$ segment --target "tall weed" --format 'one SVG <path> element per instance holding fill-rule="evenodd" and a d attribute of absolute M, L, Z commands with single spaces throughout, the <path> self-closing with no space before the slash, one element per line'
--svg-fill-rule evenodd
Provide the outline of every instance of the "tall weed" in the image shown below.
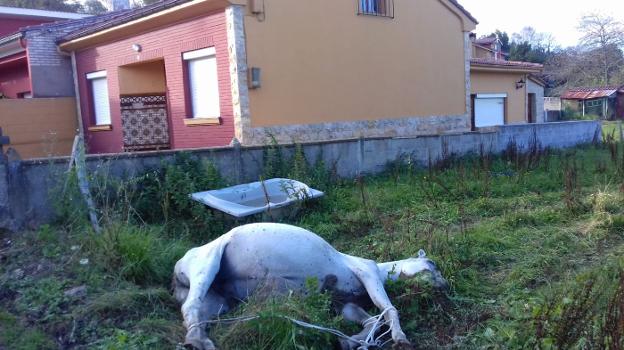
<path fill-rule="evenodd" d="M 151 227 L 142 227 L 120 224 L 113 224 L 104 228 L 102 234 L 89 236 L 85 240 L 85 245 L 96 265 L 108 273 L 138 284 L 166 284 L 170 281 L 174 265 L 191 246 L 188 242 L 177 239 L 164 239 L 159 229 Z"/>

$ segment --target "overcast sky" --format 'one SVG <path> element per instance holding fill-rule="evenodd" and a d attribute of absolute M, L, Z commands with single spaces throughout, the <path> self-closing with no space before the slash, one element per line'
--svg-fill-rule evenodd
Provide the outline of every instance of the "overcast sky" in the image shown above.
<path fill-rule="evenodd" d="M 576 44 L 580 36 L 576 28 L 580 18 L 583 14 L 591 12 L 599 12 L 608 14 L 624 22 L 624 0 L 458 0 L 480 23 L 477 28 L 478 36 L 491 33 L 496 29 L 500 29 L 509 33 L 519 32 L 524 26 L 532 26 L 539 32 L 551 32 L 560 46 L 571 46 Z"/>

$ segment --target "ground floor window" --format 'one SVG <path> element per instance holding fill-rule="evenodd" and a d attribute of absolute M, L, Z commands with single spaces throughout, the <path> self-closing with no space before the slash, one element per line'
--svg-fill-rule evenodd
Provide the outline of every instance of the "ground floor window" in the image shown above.
<path fill-rule="evenodd" d="M 190 113 L 192 118 L 218 118 L 220 115 L 220 100 L 218 82 L 218 74 L 216 57 L 216 53 L 213 47 L 183 53 L 183 58 L 186 63 L 187 81 L 187 95 L 190 100 Z"/>
<path fill-rule="evenodd" d="M 91 99 L 92 113 L 93 111 L 95 125 L 111 125 L 111 119 L 109 99 L 106 71 L 99 71 L 97 72 L 88 73 L 86 77 L 88 81 L 92 100 Z"/>
<path fill-rule="evenodd" d="M 473 128 L 488 127 L 501 125 L 505 125 L 506 103 L 507 94 L 477 94 L 472 96 Z"/>

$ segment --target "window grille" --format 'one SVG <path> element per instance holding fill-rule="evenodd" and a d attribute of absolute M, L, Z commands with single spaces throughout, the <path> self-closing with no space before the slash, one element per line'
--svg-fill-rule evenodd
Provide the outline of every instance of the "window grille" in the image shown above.
<path fill-rule="evenodd" d="M 358 0 L 358 15 L 365 15 L 383 17 L 394 18 L 394 0 Z"/>

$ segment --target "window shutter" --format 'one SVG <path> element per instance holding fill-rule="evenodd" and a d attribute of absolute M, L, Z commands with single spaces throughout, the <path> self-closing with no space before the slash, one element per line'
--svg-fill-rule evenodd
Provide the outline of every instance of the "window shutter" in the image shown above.
<path fill-rule="evenodd" d="M 107 125 L 111 124 L 109 100 L 107 81 L 106 77 L 101 77 L 99 78 L 94 78 L 90 80 L 91 82 L 94 112 L 96 125 Z"/>
<path fill-rule="evenodd" d="M 192 108 L 192 114 L 193 118 L 199 118 L 220 117 L 220 103 L 216 57 L 212 49 L 207 56 L 197 57 L 196 51 L 186 54 L 184 58 L 188 60 L 188 65 L 189 85 Z"/>

